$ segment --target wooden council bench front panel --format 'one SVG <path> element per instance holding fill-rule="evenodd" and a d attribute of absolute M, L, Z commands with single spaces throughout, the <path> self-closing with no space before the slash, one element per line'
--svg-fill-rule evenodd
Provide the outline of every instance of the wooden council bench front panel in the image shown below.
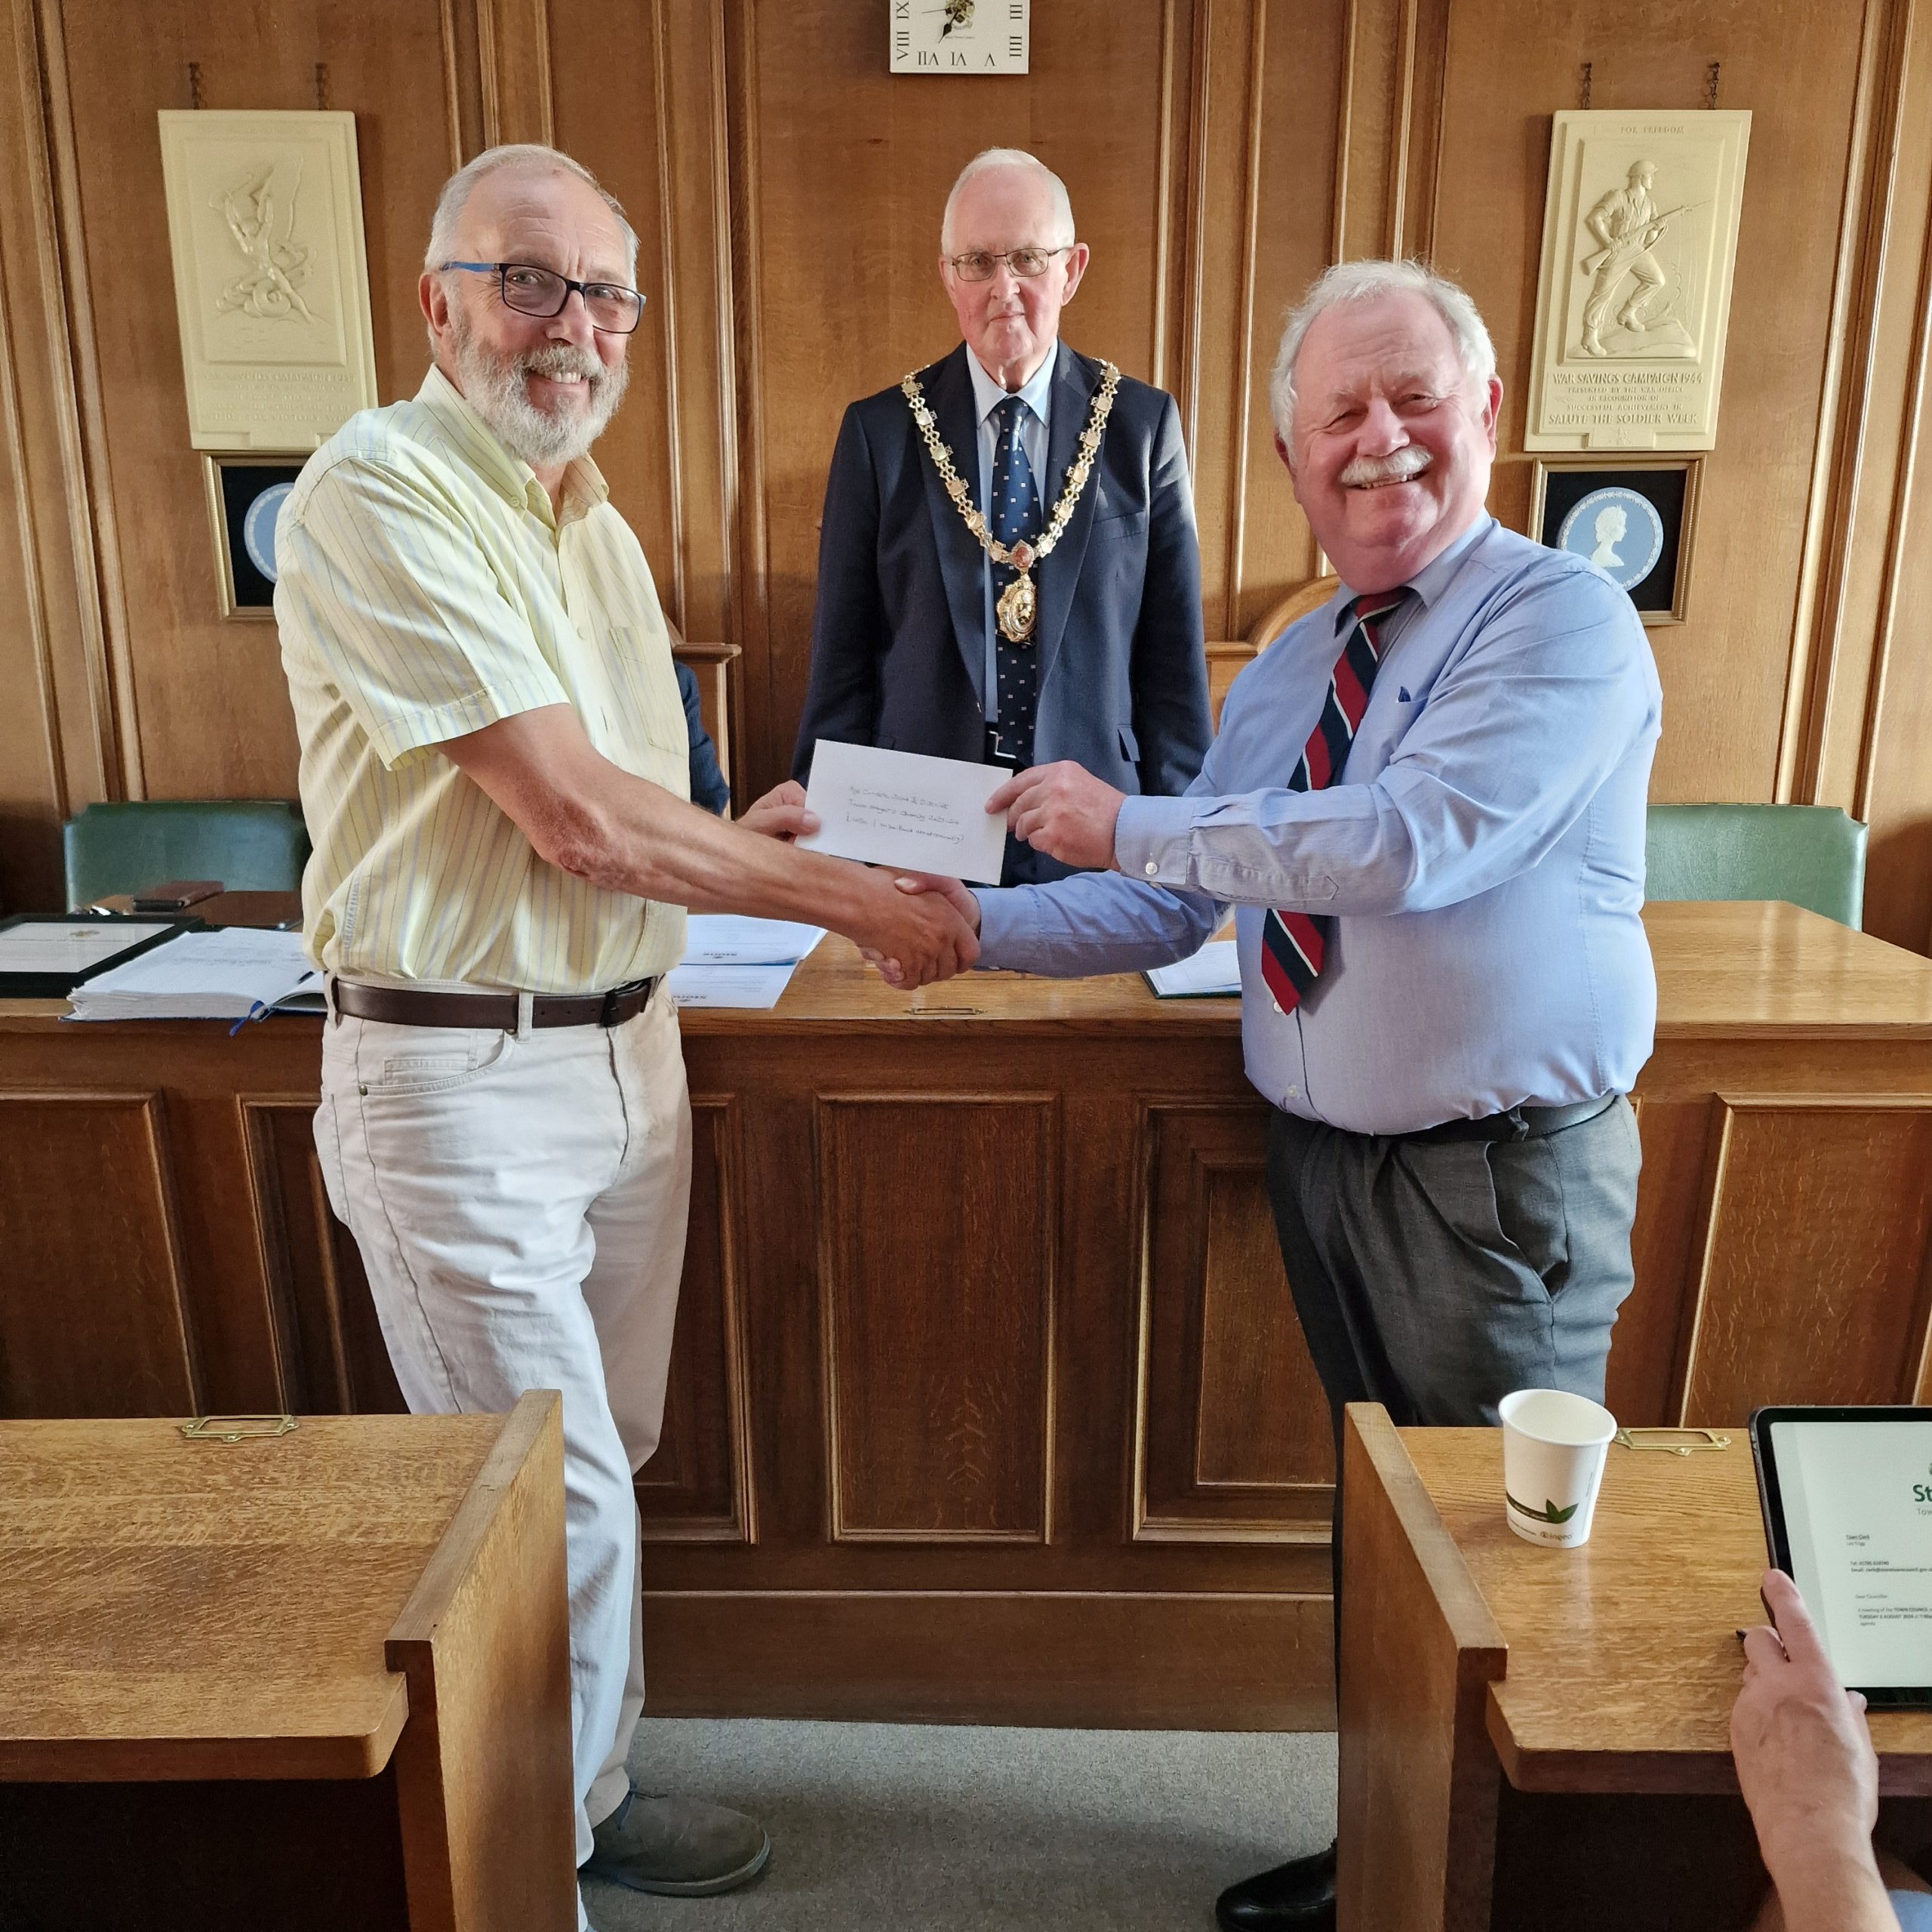
<path fill-rule="evenodd" d="M 773 1026 L 769 1014 L 686 1016 L 695 1151 L 688 1242 L 662 1447 L 640 1475 L 654 1709 L 1238 1725 L 1328 1723 L 1328 1419 L 1291 1309 L 1263 1184 L 1266 1111 L 1245 1083 L 1232 1014 L 1177 1026 L 1149 1003 L 1101 1024 L 888 1020 Z M 318 1024 L 79 1026 L 0 1017 L 0 1414 L 34 1417 L 234 1411 L 378 1411 L 401 1406 L 353 1242 L 329 1213 L 310 1139 Z M 1665 1030 L 1637 1092 L 1645 1157 L 1635 1242 L 1638 1284 L 1618 1327 L 1607 1393 L 1620 1419 L 1636 1423 L 1734 1418 L 1761 1400 L 1925 1400 L 1932 1209 L 1932 1038 L 1694 1038 Z"/>

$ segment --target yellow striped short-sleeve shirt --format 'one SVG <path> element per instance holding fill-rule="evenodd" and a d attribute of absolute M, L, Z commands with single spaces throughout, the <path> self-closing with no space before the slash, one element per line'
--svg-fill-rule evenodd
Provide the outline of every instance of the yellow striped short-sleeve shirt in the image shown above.
<path fill-rule="evenodd" d="M 356 415 L 309 460 L 278 521 L 275 609 L 300 743 L 300 798 L 315 851 L 303 878 L 305 942 L 315 962 L 334 973 L 547 992 L 592 991 L 669 970 L 684 947 L 683 909 L 597 888 L 543 861 L 518 826 L 437 746 L 522 710 L 568 702 L 598 752 L 626 771 L 688 798 L 688 737 L 666 627 L 645 555 L 588 459 L 569 466 L 559 517 L 529 466 L 510 454 L 433 367 L 414 400 Z"/>

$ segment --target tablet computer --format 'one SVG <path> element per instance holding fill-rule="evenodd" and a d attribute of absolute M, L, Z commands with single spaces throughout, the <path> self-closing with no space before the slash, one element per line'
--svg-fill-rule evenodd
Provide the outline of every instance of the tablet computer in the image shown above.
<path fill-rule="evenodd" d="M 1932 1709 L 1932 1407 L 1765 1407 L 1751 1414 L 1749 1428 L 1767 1541 L 1774 1564 L 1793 1578 L 1844 1685 L 1861 1692 L 1874 1709 Z"/>

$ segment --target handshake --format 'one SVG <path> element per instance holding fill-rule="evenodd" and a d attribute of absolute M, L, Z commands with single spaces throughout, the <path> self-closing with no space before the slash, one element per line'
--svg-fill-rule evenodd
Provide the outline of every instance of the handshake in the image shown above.
<path fill-rule="evenodd" d="M 909 989 L 940 981 L 972 967 L 978 958 L 980 909 L 977 896 L 958 879 L 931 874 L 875 869 L 855 917 L 842 927 L 891 986 Z M 1004 814 L 1012 835 L 1061 863 L 1084 868 L 1112 868 L 1115 823 L 1124 795 L 1069 760 L 1020 771 L 998 787 L 986 801 L 986 812 Z M 819 822 L 796 781 L 787 781 L 752 807 L 741 821 L 746 828 L 788 841 L 817 829 Z"/>

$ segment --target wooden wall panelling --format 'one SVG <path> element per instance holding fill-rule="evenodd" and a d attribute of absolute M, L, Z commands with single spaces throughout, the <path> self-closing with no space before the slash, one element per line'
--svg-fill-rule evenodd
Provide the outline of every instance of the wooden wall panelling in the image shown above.
<path fill-rule="evenodd" d="M 700 1096 L 693 1099 L 694 1164 L 686 1250 L 660 1447 L 637 1476 L 636 1486 L 645 1540 L 754 1543 L 758 1540 L 752 1497 L 742 1309 L 741 1258 L 747 1237 L 740 1107 L 734 1098 Z"/>
<path fill-rule="evenodd" d="M 1862 716 L 1875 639 L 1877 610 L 1857 608 L 1857 630 L 1847 633 L 1858 519 L 1885 525 L 1885 485 L 1896 473 L 1898 438 L 1878 438 L 1869 487 L 1864 475 L 1875 402 L 1897 422 L 1899 401 L 1890 356 L 1881 360 L 1879 294 L 1898 191 L 1912 201 L 1909 165 L 1902 177 L 1900 122 L 1912 1 L 1866 5 L 1817 435 L 1795 608 L 1775 795 L 1779 800 L 1827 802 L 1823 766 L 1832 711 L 1839 712 L 1841 739 L 1847 715 Z M 1892 309 L 1902 307 L 1894 279 Z"/>
<path fill-rule="evenodd" d="M 632 351 L 635 391 L 601 454 L 686 635 L 746 645 L 734 680 L 749 796 L 783 773 L 804 688 L 823 474 L 842 405 L 950 346 L 954 325 L 932 269 L 939 205 L 960 162 L 993 140 L 1031 145 L 1066 174 L 1095 259 L 1067 335 L 1182 397 L 1196 480 L 1210 633 L 1235 636 L 1320 563 L 1272 452 L 1265 379 L 1281 310 L 1330 258 L 1420 248 L 1467 281 L 1491 323 L 1509 390 L 1493 506 L 1520 526 L 1530 491 L 1519 441 L 1552 109 L 1573 104 L 1588 60 L 1595 106 L 1696 106 L 1716 60 L 1724 103 L 1755 110 L 1721 447 L 1707 461 L 1688 624 L 1654 633 L 1667 696 L 1657 796 L 1820 799 L 1870 819 L 1868 924 L 1899 943 L 1932 948 L 1932 554 L 1915 497 L 1932 292 L 1932 22 L 1921 0 L 1784 0 L 1644 14 L 1596 0 L 1552 14 L 1540 0 L 1170 0 L 1135 9 L 1072 0 L 1035 20 L 1032 74 L 990 81 L 889 75 L 878 10 L 832 0 L 654 0 L 601 15 L 583 0 L 305 0 L 265 13 L 229 0 L 5 0 L 6 115 L 0 115 L 0 595 L 21 618 L 0 641 L 0 898 L 48 906 L 58 897 L 55 821 L 94 797 L 291 793 L 294 743 L 271 628 L 219 621 L 195 455 L 187 448 L 152 112 L 186 103 L 191 60 L 210 106 L 312 106 L 321 66 L 332 105 L 356 112 L 382 395 L 412 392 L 425 361 L 413 284 L 432 197 L 449 168 L 488 138 L 553 135 L 611 180 L 638 226 L 650 314 Z"/>
<path fill-rule="evenodd" d="M 438 0 L 449 172 L 452 172 L 485 146 L 481 66 L 475 0 Z"/>
<path fill-rule="evenodd" d="M 657 133 L 664 257 L 672 512 L 675 519 L 672 561 L 678 620 L 688 640 L 735 642 L 745 634 L 738 571 L 740 517 L 737 298 L 734 284 L 732 183 L 724 17 L 721 0 L 657 0 L 653 14 L 657 50 Z M 741 720 L 746 685 L 740 663 L 727 670 L 733 718 Z"/>
<path fill-rule="evenodd" d="M 392 1369 L 354 1239 L 330 1209 L 313 1140 L 313 1096 L 252 1096 L 240 1101 L 262 1273 L 268 1290 L 281 1407 L 291 1414 L 401 1414 L 408 1409 Z"/>
<path fill-rule="evenodd" d="M 719 0 L 660 0 L 654 14 L 659 51 L 657 118 L 666 288 L 671 513 L 675 521 L 672 567 L 679 622 L 692 641 L 734 644 L 746 634 L 739 574 L 740 509 L 737 296 L 734 281 L 725 24 Z M 732 762 L 724 768 L 738 798 L 749 801 L 738 753 L 746 685 L 743 663 L 736 657 L 719 672 L 733 724 Z"/>
<path fill-rule="evenodd" d="M 1172 394 L 1183 390 L 1183 343 L 1189 325 L 1191 300 L 1196 285 L 1192 274 L 1189 214 L 1193 202 L 1193 106 L 1186 82 L 1192 72 L 1193 0 L 1162 0 L 1152 285 L 1155 304 L 1152 345 L 1146 380 Z M 1183 396 L 1183 437 L 1191 449 L 1187 402 Z"/>
<path fill-rule="evenodd" d="M 1388 254 L 1394 245 L 1401 194 L 1395 160 L 1405 145 L 1400 45 L 1405 0 L 1344 0 L 1338 106 L 1334 124 L 1334 150 L 1327 257 L 1333 262 Z"/>
<path fill-rule="evenodd" d="M 53 83 L 61 72 L 59 14 L 31 0 L 8 0 L 0 72 L 8 105 L 0 115 L 0 426 L 6 439 L 0 475 L 0 516 L 10 534 L 0 546 L 0 592 L 14 617 L 0 641 L 0 900 L 10 909 L 55 909 L 63 903 L 58 823 L 91 800 L 118 795 L 123 787 L 121 724 L 103 620 L 94 522 L 95 502 L 82 436 L 83 407 L 70 302 L 72 226 L 62 222 L 56 183 L 71 145 Z"/>
<path fill-rule="evenodd" d="M 1829 711 L 1820 784 L 1823 802 L 1841 802 L 1870 824 L 1864 921 L 1867 930 L 1898 944 L 1932 952 L 1932 760 L 1925 755 L 1932 730 L 1932 559 L 1926 531 L 1924 481 L 1932 472 L 1924 448 L 1932 425 L 1926 406 L 1928 365 L 1932 363 L 1932 11 L 1917 5 L 1906 8 L 1905 71 L 1897 131 L 1899 158 L 1881 306 L 1880 355 L 1889 385 L 1884 421 L 1898 426 L 1882 448 L 1885 464 L 1871 463 L 1875 509 L 1854 526 L 1863 542 L 1866 593 L 1847 632 L 1853 645 L 1870 637 L 1870 649 L 1843 651 L 1844 695 Z"/>
<path fill-rule="evenodd" d="M 1244 285 L 1203 290 L 1211 314 L 1239 297 L 1241 318 L 1238 335 L 1225 332 L 1210 346 L 1213 355 L 1239 354 L 1247 379 L 1238 394 L 1231 392 L 1226 374 L 1211 374 L 1229 406 L 1218 437 L 1204 418 L 1196 476 L 1218 463 L 1226 479 L 1211 487 L 1202 504 L 1202 559 L 1226 559 L 1221 597 L 1208 596 L 1208 636 L 1242 637 L 1287 589 L 1318 574 L 1323 565 L 1275 449 L 1267 386 L 1284 314 L 1334 256 L 1340 202 L 1350 177 L 1341 133 L 1349 94 L 1353 14 L 1342 5 L 1315 7 L 1252 0 L 1265 19 L 1251 35 L 1257 61 L 1247 101 L 1215 89 L 1208 109 L 1225 122 L 1237 109 L 1247 116 L 1247 144 L 1241 172 L 1226 177 L 1224 191 L 1199 210 L 1197 220 L 1249 229 Z"/>
<path fill-rule="evenodd" d="M 118 760 L 108 795 L 146 796 L 147 760 L 128 627 L 125 568 L 119 545 L 107 435 L 109 401 L 99 351 L 95 285 L 80 190 L 82 136 L 73 110 L 64 0 L 41 0 L 42 75 L 54 198 L 53 211 L 63 257 L 58 287 L 63 301 L 75 414 L 63 413 L 63 463 L 73 558 L 88 579 L 81 592 L 88 617 L 89 674 L 93 687 L 95 730 L 102 746 Z"/>
<path fill-rule="evenodd" d="M 702 168 L 712 159 L 708 143 L 685 158 L 673 147 L 672 120 L 692 113 L 691 93 L 702 107 L 703 90 L 688 74 L 667 72 L 667 63 L 691 60 L 683 38 L 667 33 L 665 2 L 617 11 L 588 8 L 583 0 L 552 0 L 549 8 L 556 143 L 592 169 L 623 203 L 640 242 L 636 278 L 648 306 L 627 352 L 630 386 L 624 404 L 595 452 L 617 506 L 636 533 L 652 568 L 666 614 L 687 637 L 723 637 L 717 611 L 706 610 L 701 629 L 691 629 L 691 584 L 682 552 L 691 509 L 705 505 L 694 519 L 716 535 L 715 494 L 682 473 L 681 385 L 688 337 L 697 331 L 717 331 L 708 288 L 688 288 L 681 274 L 678 170 Z M 715 423 L 720 394 L 715 351 L 706 402 Z M 642 104 L 641 111 L 613 113 L 614 100 Z M 718 226 L 706 211 L 706 237 L 715 239 Z M 702 53 L 702 20 L 692 35 Z M 702 128 L 688 137 L 705 143 Z"/>
<path fill-rule="evenodd" d="M 822 1094 L 818 1102 L 819 1222 L 831 1534 L 834 1542 L 1040 1543 L 1051 1541 L 1054 1318 L 1058 1211 L 1057 1103 L 1053 1094 L 947 1093 L 939 1095 Z M 924 1184 L 934 1171 L 949 1177 L 943 1192 Z"/>
<path fill-rule="evenodd" d="M 16 1091 L 0 1096 L 0 1164 L 9 1176 L 0 1243 L 6 1269 L 0 1282 L 0 1412 L 13 1419 L 195 1413 L 202 1403 L 202 1374 L 189 1305 L 175 1195 L 174 1155 L 160 1094 L 154 1091 L 79 1091 L 55 1094 Z M 87 1201 L 86 1214 L 47 1211 L 48 1203 Z"/>
<path fill-rule="evenodd" d="M 1294 1315 L 1265 1189 L 1266 1109 L 1162 1104 L 1149 1108 L 1144 1118 L 1145 1190 L 1133 1534 L 1137 1540 L 1327 1543 L 1334 1456 L 1327 1406 Z"/>
<path fill-rule="evenodd" d="M 1404 137 L 1398 164 L 1404 197 L 1392 220 L 1395 252 L 1430 259 L 1435 251 L 1437 210 L 1441 192 L 1442 109 L 1447 73 L 1452 55 L 1451 36 L 1452 0 L 1407 0 L 1401 54 L 1403 66 Z"/>
<path fill-rule="evenodd" d="M 1932 1097 L 1719 1094 L 1722 1126 L 1712 1139 L 1700 1268 L 1684 1306 L 1678 1367 L 1679 1420 L 1695 1425 L 1735 1422 L 1764 1402 L 1879 1403 L 1912 1400 L 1925 1347 L 1927 1269 L 1932 1235 Z M 1775 1324 L 1764 1320 L 1774 1280 L 1781 1284 Z"/>
<path fill-rule="evenodd" d="M 554 140 L 550 23 L 546 0 L 473 0 L 481 85 L 483 143 L 486 146 L 510 143 L 552 143 Z"/>
<path fill-rule="evenodd" d="M 775 512 L 796 528 L 808 585 L 815 580 L 818 512 L 811 508 L 811 544 L 803 543 L 802 520 L 813 503 L 811 466 L 786 475 L 782 509 L 773 503 L 771 429 L 789 441 L 787 417 L 803 398 L 781 349 L 773 395 L 767 392 L 765 286 L 769 270 L 774 288 L 782 285 L 779 262 L 768 245 L 762 111 L 764 81 L 760 66 L 761 36 L 755 0 L 728 0 L 722 38 L 726 229 L 730 238 L 728 356 L 720 365 L 730 383 L 732 418 L 726 436 L 728 534 L 732 542 L 730 612 L 732 639 L 743 644 L 739 740 L 748 760 L 743 797 L 756 798 L 789 774 L 793 741 L 810 667 L 810 608 L 790 583 L 783 604 L 790 621 L 781 645 L 774 622 L 771 522 Z M 820 251 L 797 265 L 814 282 L 856 240 L 821 232 L 812 238 Z M 874 257 L 853 280 L 861 287 L 892 275 L 892 266 Z M 865 23 L 849 9 L 844 11 L 848 36 Z M 788 18 L 771 23 L 778 34 L 805 24 Z M 789 168 L 810 167 L 801 152 L 785 157 Z M 789 334 L 787 316 L 776 340 L 783 346 Z"/>
<path fill-rule="evenodd" d="M 1492 329 L 1505 388 L 1503 448 L 1520 449 L 1548 165 L 1550 112 L 1577 104 L 1580 63 L 1592 61 L 1594 108 L 1697 107 L 1712 60 L 1721 63 L 1721 106 L 1752 109 L 1755 118 L 1738 251 L 1719 441 L 1704 469 L 1687 623 L 1652 634 L 1665 692 L 1665 729 L 1652 784 L 1654 798 L 1768 799 L 1774 795 L 1795 608 L 1840 255 L 1850 131 L 1858 96 L 1861 43 L 1843 8 L 1804 0 L 1771 0 L 1743 11 L 1709 7 L 1645 15 L 1644 32 L 1633 33 L 1627 8 L 1598 0 L 1553 12 L 1538 0 L 1489 0 L 1455 8 L 1444 100 L 1435 259 L 1469 288 Z M 1500 518 L 1520 530 L 1527 519 L 1531 465 L 1521 457 L 1498 464 L 1491 502 Z"/>
<path fill-rule="evenodd" d="M 91 358 L 98 365 L 99 412 L 82 416 L 109 635 L 125 627 L 124 718 L 138 718 L 139 734 L 123 746 L 126 789 L 152 796 L 293 795 L 294 735 L 272 626 L 220 620 L 198 455 L 189 448 L 155 112 L 189 105 L 188 63 L 198 65 L 206 106 L 312 109 L 322 66 L 332 105 L 355 112 L 380 395 L 386 401 L 415 391 L 427 359 L 414 288 L 435 192 L 455 162 L 449 113 L 454 16 L 437 0 L 340 6 L 316 1 L 250 16 L 246 29 L 199 0 L 165 0 L 131 11 L 109 0 L 45 0 L 45 17 L 59 24 L 65 70 L 48 60 L 49 111 L 56 128 L 71 122 L 72 159 L 56 181 L 74 291 L 76 361 L 85 405 Z M 475 78 L 458 73 L 454 95 L 459 109 Z M 125 621 L 115 584 L 126 583 Z"/>
<path fill-rule="evenodd" d="M 32 250 L 23 265 L 8 244 L 38 238 L 31 216 L 16 217 L 13 207 L 32 178 L 17 149 L 29 118 L 10 110 L 28 90 L 11 57 L 17 50 L 10 38 L 0 80 L 14 95 L 9 112 L 0 114 L 0 193 L 8 198 L 0 223 L 0 599 L 17 618 L 0 630 L 0 685 L 11 700 L 0 706 L 0 909 L 54 907 L 61 903 L 57 826 L 67 814 L 69 789 L 60 727 L 54 629 L 57 611 L 69 597 L 65 571 L 48 580 L 36 550 L 35 514 L 23 423 L 22 353 L 33 359 L 30 345 L 16 345 L 9 278 L 24 272 L 31 286 L 39 279 Z"/>
<path fill-rule="evenodd" d="M 1341 97 L 1333 123 L 1335 155 L 1331 213 L 1331 258 L 1337 261 L 1375 255 L 1429 254 L 1432 245 L 1450 0 L 1347 0 L 1337 9 L 1345 35 L 1340 52 Z"/>
<path fill-rule="evenodd" d="M 1200 0 L 1194 14 L 1186 260 L 1189 290 L 1181 398 L 1199 528 L 1203 599 L 1208 634 L 1221 638 L 1238 634 L 1235 614 L 1241 571 L 1243 496 L 1250 449 L 1246 431 L 1254 371 L 1252 355 L 1264 54 L 1269 12 L 1267 0 Z"/>
<path fill-rule="evenodd" d="M 1145 379 L 1152 371 L 1158 338 L 1165 353 L 1161 215 L 1171 196 L 1162 171 L 1161 131 L 1174 123 L 1163 95 L 1169 10 L 1086 1 L 1035 11 L 1030 75 L 961 79 L 888 73 L 883 13 L 831 0 L 780 8 L 739 2 L 726 14 L 740 491 L 738 531 L 743 660 L 743 784 L 754 796 L 786 771 L 807 678 L 820 513 L 827 467 L 844 407 L 951 349 L 958 334 L 937 272 L 938 228 L 946 193 L 961 165 L 995 143 L 1029 147 L 1063 176 L 1094 261 L 1064 327 L 1069 343 Z"/>
<path fill-rule="evenodd" d="M 8 318 L 4 251 L 0 249 L 0 525 L 11 540 L 0 541 L 0 601 L 17 614 L 15 622 L 0 630 L 0 685 L 13 698 L 0 708 L 0 911 L 59 906 L 63 897 L 57 827 L 67 813 L 68 799 L 45 587 L 35 550 L 33 520 L 29 510 L 16 360 Z M 0 155 L 0 177 L 12 173 L 4 155 Z"/>

